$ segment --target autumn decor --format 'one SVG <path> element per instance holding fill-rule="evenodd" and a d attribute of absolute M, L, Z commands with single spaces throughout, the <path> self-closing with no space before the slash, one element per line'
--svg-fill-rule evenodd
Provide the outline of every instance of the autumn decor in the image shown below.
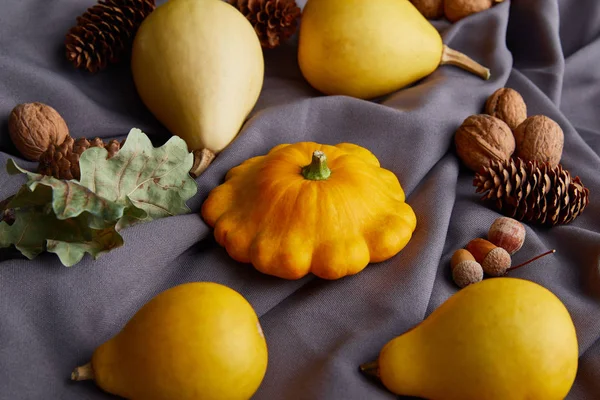
<path fill-rule="evenodd" d="M 579 177 L 572 178 L 571 174 L 560 165 L 553 167 L 548 163 L 539 163 L 535 161 L 525 161 L 517 157 L 503 162 L 494 161 L 475 175 L 473 183 L 476 188 L 476 192 L 482 194 L 481 200 L 492 204 L 505 215 L 522 221 L 551 226 L 570 223 L 582 213 L 589 201 L 589 190 L 585 188 Z"/>
<path fill-rule="evenodd" d="M 77 18 L 76 25 L 69 30 L 65 38 L 66 58 L 77 68 L 84 69 L 92 73 L 105 69 L 108 64 L 119 62 L 130 50 L 133 39 L 138 28 L 142 22 L 155 8 L 155 0 L 100 0 L 97 4 L 87 9 L 85 13 Z"/>
<path fill-rule="evenodd" d="M 485 113 L 503 120 L 513 131 L 527 118 L 527 108 L 524 100 L 519 92 L 511 88 L 502 87 L 494 92 L 486 101 L 485 106 Z"/>
<path fill-rule="evenodd" d="M 193 154 L 188 152 L 186 143 L 180 137 L 173 137 L 162 146 L 154 149 L 148 137 L 138 129 L 131 129 L 122 148 L 111 157 L 105 146 L 89 147 L 79 157 L 80 179 L 66 180 L 23 170 L 10 158 L 6 167 L 10 174 L 23 174 L 28 180 L 4 207 L 4 222 L 0 222 L 0 248 L 13 246 L 30 260 L 44 251 L 56 253 L 64 266 L 71 266 L 79 262 L 86 252 L 95 258 L 124 244 L 120 231 L 132 225 L 164 217 L 190 212 L 185 202 L 197 192 L 197 186 L 189 173 L 193 163 Z M 6 221 L 7 212 L 11 214 L 10 221 Z"/>
<path fill-rule="evenodd" d="M 524 243 L 526 235 L 526 230 L 524 225 L 520 222 L 512 218 L 506 217 L 499 217 L 493 222 L 488 231 L 488 240 L 495 245 L 502 248 L 507 251 L 510 255 L 514 255 L 521 248 Z"/>
<path fill-rule="evenodd" d="M 228 0 L 228 2 L 238 9 L 249 21 L 252 25 L 258 37 L 262 47 L 270 49 L 277 47 L 291 37 L 296 31 L 301 11 L 294 0 Z"/>
<path fill-rule="evenodd" d="M 138 94 L 145 105 L 170 133 L 184 139 L 192 152 L 206 148 L 217 154 L 230 144 L 240 133 L 260 95 L 264 78 L 264 61 L 263 50 L 251 24 L 242 14 L 224 0 L 169 0 L 159 5 L 143 22 L 137 32 L 132 48 L 131 67 L 132 75 Z"/>
<path fill-rule="evenodd" d="M 547 116 L 541 115 L 536 115 L 528 118 L 518 125 L 514 132 L 516 147 L 515 155 L 526 161 L 536 161 L 540 163 L 548 162 L 552 168 L 557 166 L 561 161 L 564 144 L 564 134 L 559 124 Z"/>
<path fill-rule="evenodd" d="M 425 18 L 434 20 L 442 18 L 444 15 L 444 0 L 409 0 L 421 13 Z"/>
<path fill-rule="evenodd" d="M 554 253 L 554 249 L 543 253 L 512 267 L 512 257 L 522 246 L 525 240 L 526 232 L 524 225 L 515 219 L 503 216 L 496 219 L 488 229 L 488 238 L 475 238 L 469 241 L 464 248 L 458 249 L 453 253 L 450 264 L 452 279 L 459 288 L 463 288 L 469 285 L 474 284 L 484 279 L 484 276 L 493 277 L 500 277 L 505 276 L 510 272 L 525 266 L 538 259 Z"/>
<path fill-rule="evenodd" d="M 340 95 L 363 99 L 373 99 L 390 94 L 415 83 L 432 74 L 441 66 L 452 65 L 463 69 L 485 80 L 491 79 L 491 71 L 468 56 L 447 46 L 439 32 L 409 1 L 381 0 L 356 1 L 340 0 L 307 0 L 303 9 L 298 38 L 298 64 L 303 76 L 312 87 L 325 95 Z"/>
<path fill-rule="evenodd" d="M 41 156 L 39 162 L 38 173 L 55 177 L 55 178 L 68 180 L 73 179 L 80 180 L 80 171 L 79 160 L 84 151 L 91 147 L 98 147 L 107 149 L 107 158 L 112 158 L 120 148 L 121 144 L 118 140 L 111 140 L 106 143 L 97 137 L 91 140 L 84 138 L 73 139 L 69 135 L 61 145 L 51 144 Z"/>
<path fill-rule="evenodd" d="M 490 95 L 485 102 L 485 114 L 473 115 L 465 119 L 455 133 L 455 142 L 457 155 L 465 165 L 475 172 L 474 184 L 477 188 L 477 193 L 483 193 L 482 200 L 494 204 L 502 213 L 517 220 L 551 226 L 569 223 L 577 217 L 588 204 L 589 191 L 583 185 L 578 177 L 572 178 L 569 172 L 560 165 L 564 144 L 564 134 L 560 124 L 545 115 L 535 115 L 527 117 L 527 108 L 522 96 L 516 90 L 509 88 L 500 88 Z"/>
<path fill-rule="evenodd" d="M 473 284 L 482 280 L 484 276 L 484 272 L 480 263 L 476 261 L 473 255 L 467 249 L 458 249 L 453 253 L 450 264 L 453 281 L 461 288 L 465 287 L 471 284 Z"/>
<path fill-rule="evenodd" d="M 405 194 L 396 176 L 390 171 L 380 167 L 379 160 L 368 150 L 355 144 L 343 143 L 334 146 L 308 142 L 276 145 L 265 155 L 251 158 L 227 172 L 224 184 L 213 189 L 202 206 L 201 213 L 205 221 L 213 227 L 216 241 L 225 248 L 230 256 L 239 262 L 250 263 L 261 272 L 287 279 L 299 279 L 310 273 L 325 279 L 335 279 L 358 273 L 370 263 L 389 259 L 407 245 L 417 224 L 414 211 L 405 201 Z"/>
<path fill-rule="evenodd" d="M 50 146 L 58 146 L 68 137 L 69 131 L 66 123 L 59 113 L 55 109 L 48 105 L 37 102 L 27 103 L 17 105 L 10 113 L 8 126 L 11 139 L 15 146 L 26 159 L 34 161 L 38 161 L 43 152 Z"/>
<path fill-rule="evenodd" d="M 436 20 L 444 17 L 451 22 L 456 22 L 468 16 L 484 11 L 505 0 L 409 0 L 419 11 L 426 19 Z"/>
<path fill-rule="evenodd" d="M 453 23 L 471 15 L 484 11 L 505 0 L 444 0 L 444 14 L 448 21 L 453 22 Z"/>
<path fill-rule="evenodd" d="M 509 126 L 502 120 L 493 116 L 482 114 L 470 116 L 464 120 L 460 127 L 456 131 L 454 139 L 457 153 L 459 157 L 467 167 L 474 171 L 478 171 L 481 167 L 489 165 L 490 161 L 504 161 L 510 159 L 515 149 L 515 139 Z"/>

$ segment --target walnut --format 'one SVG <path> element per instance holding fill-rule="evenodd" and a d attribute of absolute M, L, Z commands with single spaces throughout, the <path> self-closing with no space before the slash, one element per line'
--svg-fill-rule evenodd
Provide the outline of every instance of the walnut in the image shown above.
<path fill-rule="evenodd" d="M 543 115 L 536 115 L 528 118 L 520 124 L 514 132 L 516 147 L 516 155 L 524 160 L 529 161 L 548 162 L 552 168 L 557 166 L 561 160 L 564 143 L 564 134 L 561 128 L 555 121 L 548 117 Z"/>
<path fill-rule="evenodd" d="M 493 5 L 494 1 L 492 0 L 444 0 L 444 13 L 447 19 L 451 22 L 455 22 L 472 14 L 489 9 Z"/>
<path fill-rule="evenodd" d="M 457 153 L 460 158 L 467 167 L 477 172 L 484 166 L 488 166 L 491 160 L 505 161 L 509 159 L 515 150 L 515 140 L 512 132 L 508 125 L 498 118 L 484 114 L 468 116 L 455 133 L 455 142 Z"/>
<path fill-rule="evenodd" d="M 425 18 L 430 19 L 439 19 L 443 17 L 444 13 L 444 8 L 443 4 L 444 0 L 409 0 L 419 11 Z"/>
<path fill-rule="evenodd" d="M 517 128 L 519 124 L 523 122 L 527 117 L 527 110 L 526 105 L 521 95 L 516 90 L 509 88 L 500 88 L 487 99 L 485 106 L 485 113 L 501 119 L 513 130 Z"/>
<path fill-rule="evenodd" d="M 30 160 L 38 161 L 41 154 L 52 144 L 61 144 L 69 134 L 67 125 L 64 120 L 55 109 L 42 103 L 35 102 L 17 105 L 12 111 L 9 117 L 9 133 L 12 140 L 16 147 L 24 157 Z"/>

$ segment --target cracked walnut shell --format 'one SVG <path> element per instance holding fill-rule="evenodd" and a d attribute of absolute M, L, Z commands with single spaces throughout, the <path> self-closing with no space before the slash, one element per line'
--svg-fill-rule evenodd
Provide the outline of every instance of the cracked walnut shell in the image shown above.
<path fill-rule="evenodd" d="M 547 116 L 541 115 L 536 115 L 528 118 L 520 124 L 514 132 L 516 147 L 516 156 L 521 158 L 526 161 L 536 161 L 540 163 L 548 162 L 552 168 L 557 166 L 561 160 L 564 143 L 564 134 L 559 124 Z"/>
<path fill-rule="evenodd" d="M 464 164 L 472 170 L 477 172 L 483 167 L 489 165 L 491 160 L 504 161 L 509 159 L 515 150 L 515 140 L 512 131 L 506 123 L 495 117 L 484 114 L 479 114 L 467 117 L 455 133 L 455 142 L 457 153 Z"/>
<path fill-rule="evenodd" d="M 42 103 L 35 102 L 33 103 L 26 103 L 17 105 L 12 111 L 9 117 L 9 134 L 16 147 L 26 159 L 35 161 L 39 161 L 40 156 L 52 144 L 60 145 L 65 139 L 69 135 L 68 128 L 65 121 L 55 109 Z"/>
<path fill-rule="evenodd" d="M 485 105 L 485 113 L 501 119 L 514 131 L 527 117 L 527 110 L 526 105 L 521 95 L 514 89 L 504 87 L 497 90 L 490 96 L 488 98 Z"/>

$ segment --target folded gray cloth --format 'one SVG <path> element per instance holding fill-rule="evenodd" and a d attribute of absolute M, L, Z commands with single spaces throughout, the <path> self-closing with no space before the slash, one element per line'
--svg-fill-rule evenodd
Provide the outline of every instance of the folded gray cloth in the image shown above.
<path fill-rule="evenodd" d="M 62 266 L 54 254 L 43 254 L 30 262 L 11 249 L 0 250 L 0 399 L 110 399 L 92 383 L 70 383 L 71 368 L 88 361 L 94 349 L 115 334 L 145 302 L 162 290 L 189 281 L 217 281 L 240 291 L 252 304 L 260 316 L 269 347 L 269 367 L 255 399 L 391 399 L 395 397 L 359 374 L 357 365 L 375 358 L 385 342 L 415 326 L 457 290 L 449 274 L 450 255 L 474 237 L 483 236 L 499 212 L 481 203 L 472 186 L 473 174 L 462 165 L 452 149 L 454 131 L 468 115 L 481 112 L 485 99 L 499 87 L 511 87 L 523 94 L 530 115 L 544 114 L 556 120 L 565 131 L 563 166 L 590 188 L 590 205 L 572 224 L 547 229 L 528 225 L 525 245 L 514 257 L 516 263 L 553 248 L 558 251 L 510 274 L 540 283 L 556 294 L 568 307 L 577 329 L 581 357 L 577 379 L 568 400 L 597 399 L 600 395 L 600 158 L 600 5 L 597 0 L 531 0 L 505 3 L 456 23 L 435 22 L 446 43 L 492 69 L 492 78 L 488 82 L 451 66 L 442 67 L 418 84 L 375 101 L 320 95 L 304 81 L 297 66 L 295 43 L 265 53 L 266 77 L 261 98 L 243 131 L 198 180 L 199 193 L 188 203 L 194 212 L 125 229 L 125 245 L 93 262 L 88 256 L 72 269 Z M 384 167 L 396 173 L 418 218 L 418 227 L 407 247 L 391 260 L 369 266 L 359 274 L 333 282 L 307 277 L 298 281 L 288 281 L 261 274 L 249 265 L 234 262 L 212 238 L 212 232 L 197 213 L 209 190 L 222 182 L 226 171 L 250 157 L 263 154 L 279 143 L 314 141 L 330 144 L 350 141 L 372 150 Z M 132 127 L 139 127 L 161 145 L 170 135 L 140 102 L 126 62 L 94 76 L 74 69 L 64 57 L 63 36 L 88 5 L 76 0 L 2 1 L 0 21 L 0 199 L 15 193 L 23 179 L 7 175 L 4 168 L 9 157 L 32 169 L 35 164 L 22 161 L 8 136 L 7 117 L 17 103 L 40 101 L 51 105 L 63 115 L 74 137 L 123 138 Z"/>

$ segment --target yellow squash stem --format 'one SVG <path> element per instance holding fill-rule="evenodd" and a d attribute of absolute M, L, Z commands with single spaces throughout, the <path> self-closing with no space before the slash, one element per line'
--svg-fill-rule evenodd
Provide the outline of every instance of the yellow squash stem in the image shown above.
<path fill-rule="evenodd" d="M 205 148 L 201 150 L 193 150 L 194 160 L 193 165 L 189 172 L 191 176 L 195 179 L 201 175 L 205 171 L 215 158 L 216 154 L 209 149 Z"/>
<path fill-rule="evenodd" d="M 94 378 L 94 372 L 91 363 L 84 364 L 86 365 L 76 367 L 73 371 L 71 375 L 71 380 L 76 381 L 93 380 Z"/>
<path fill-rule="evenodd" d="M 302 174 L 306 179 L 311 180 L 326 180 L 330 176 L 331 172 L 327 165 L 327 158 L 325 154 L 321 151 L 318 150 L 313 152 L 312 158 L 312 162 L 302 168 Z"/>
<path fill-rule="evenodd" d="M 379 368 L 378 361 L 374 361 L 366 363 L 360 365 L 360 372 L 361 372 L 367 376 L 372 378 L 379 379 Z"/>
<path fill-rule="evenodd" d="M 445 45 L 443 45 L 443 50 L 440 65 L 453 65 L 479 76 L 483 79 L 488 80 L 491 75 L 489 69 L 481 65 L 469 57 L 462 53 L 452 49 Z"/>

